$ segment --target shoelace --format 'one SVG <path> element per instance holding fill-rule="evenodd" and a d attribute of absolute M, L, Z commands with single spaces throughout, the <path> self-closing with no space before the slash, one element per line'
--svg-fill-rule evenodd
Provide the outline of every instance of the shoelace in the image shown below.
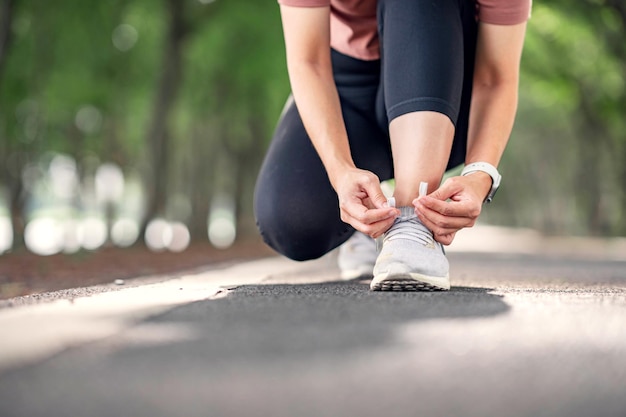
<path fill-rule="evenodd" d="M 432 233 L 419 220 L 415 215 L 410 216 L 402 216 L 398 217 L 392 227 L 384 234 L 384 240 L 392 240 L 398 238 L 410 240 L 421 244 L 424 246 L 434 245 L 434 239 Z"/>

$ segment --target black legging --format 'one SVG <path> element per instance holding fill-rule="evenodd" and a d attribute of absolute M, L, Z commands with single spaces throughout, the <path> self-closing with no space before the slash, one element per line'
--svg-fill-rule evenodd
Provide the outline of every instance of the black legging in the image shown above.
<path fill-rule="evenodd" d="M 447 115 L 455 125 L 455 135 L 448 168 L 462 164 L 465 156 L 476 35 L 475 4 L 469 0 L 378 0 L 378 29 L 381 42 L 381 60 L 363 61 L 332 51 L 332 65 L 353 159 L 357 167 L 371 171 L 382 180 L 393 178 L 393 166 L 388 127 L 390 121 L 403 114 L 419 111 L 435 111 Z M 254 202 L 257 224 L 265 242 L 278 252 L 292 259 L 305 260 L 318 258 L 345 242 L 355 230 L 341 220 L 337 195 L 331 186 L 324 167 L 305 130 L 295 104 L 291 102 L 283 112 L 257 180 Z"/>

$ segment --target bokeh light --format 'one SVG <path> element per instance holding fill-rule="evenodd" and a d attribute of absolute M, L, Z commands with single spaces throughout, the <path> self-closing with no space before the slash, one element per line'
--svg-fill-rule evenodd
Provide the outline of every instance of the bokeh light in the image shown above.
<path fill-rule="evenodd" d="M 135 243 L 138 238 L 139 234 L 139 226 L 137 222 L 132 219 L 128 218 L 120 218 L 115 221 L 112 227 L 111 232 L 111 239 L 114 244 L 119 247 L 128 247 Z"/>
<path fill-rule="evenodd" d="M 234 201 L 232 197 L 225 195 L 218 195 L 213 201 L 211 207 L 208 224 L 208 237 L 213 246 L 220 249 L 225 249 L 229 247 L 234 243 L 236 236 L 236 223 L 234 206 Z"/>
<path fill-rule="evenodd" d="M 163 251 L 172 242 L 172 231 L 168 222 L 161 218 L 157 218 L 150 221 L 146 227 L 145 236 L 145 243 L 152 251 Z"/>
<path fill-rule="evenodd" d="M 191 239 L 190 231 L 186 225 L 181 222 L 170 222 L 161 218 L 156 218 L 148 223 L 145 234 L 145 242 L 149 249 L 157 252 L 167 250 L 174 252 L 182 252 L 189 246 Z"/>
<path fill-rule="evenodd" d="M 101 111 L 95 107 L 91 105 L 87 105 L 80 108 L 77 112 L 75 118 L 75 124 L 78 129 L 82 132 L 86 134 L 94 134 L 99 132 L 101 128 L 103 117 Z"/>
<path fill-rule="evenodd" d="M 38 255 L 47 256 L 59 253 L 63 248 L 63 232 L 57 220 L 47 217 L 40 217 L 32 220 L 26 225 L 24 235 L 24 240 L 27 247 L 30 251 Z"/>
<path fill-rule="evenodd" d="M 132 26 L 128 24 L 120 24 L 113 30 L 112 37 L 112 41 L 114 46 L 119 50 L 123 52 L 128 51 L 134 47 L 138 40 L 138 31 Z"/>
<path fill-rule="evenodd" d="M 78 235 L 82 248 L 89 250 L 95 250 L 103 246 L 106 241 L 108 236 L 106 223 L 103 219 L 96 217 L 88 217 L 83 219 L 78 228 Z"/>
<path fill-rule="evenodd" d="M 62 199 L 71 199 L 75 194 L 78 183 L 79 183 L 76 163 L 74 159 L 68 156 L 60 154 L 56 154 L 52 159 L 49 166 L 49 176 L 53 192 L 58 197 Z"/>
<path fill-rule="evenodd" d="M 167 246 L 168 249 L 173 252 L 181 252 L 185 250 L 189 246 L 190 242 L 190 234 L 189 230 L 186 225 L 180 222 L 174 222 L 170 224 L 171 230 L 171 240 Z"/>
<path fill-rule="evenodd" d="M 81 236 L 79 235 L 80 227 L 80 221 L 75 219 L 66 219 L 61 226 L 62 230 L 63 248 L 63 252 L 69 254 L 78 252 L 81 248 Z"/>
<path fill-rule="evenodd" d="M 0 216 L 0 254 L 8 251 L 12 248 L 13 242 L 13 230 L 10 218 L 6 216 Z"/>
<path fill-rule="evenodd" d="M 95 185 L 97 200 L 101 203 L 117 202 L 122 198 L 124 191 L 124 176 L 120 167 L 113 163 L 104 163 L 97 168 L 95 176 Z"/>

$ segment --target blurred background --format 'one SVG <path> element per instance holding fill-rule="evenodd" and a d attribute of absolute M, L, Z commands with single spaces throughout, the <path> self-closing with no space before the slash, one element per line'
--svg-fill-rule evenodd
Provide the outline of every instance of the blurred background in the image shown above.
<path fill-rule="evenodd" d="M 144 244 L 154 251 L 182 252 L 194 241 L 210 242 L 214 248 L 227 248 L 237 240 L 257 234 L 251 207 L 255 178 L 278 117 L 289 92 L 279 12 L 276 0 L 112 0 L 95 2 L 74 0 L 0 0 L 0 254 L 24 249 L 39 255 L 68 254 L 107 246 L 128 247 Z M 504 181 L 495 203 L 484 210 L 482 223 L 535 229 L 549 235 L 626 236 L 626 4 L 621 0 L 546 1 L 534 3 L 523 56 L 519 111 L 515 128 L 501 166 Z"/>

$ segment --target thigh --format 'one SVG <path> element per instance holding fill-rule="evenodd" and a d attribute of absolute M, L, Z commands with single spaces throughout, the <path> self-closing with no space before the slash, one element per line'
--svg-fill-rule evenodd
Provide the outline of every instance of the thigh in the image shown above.
<path fill-rule="evenodd" d="M 469 0 L 440 0 L 436 1 L 416 0 L 379 0 L 378 21 L 381 40 L 383 107 L 389 121 L 403 114 L 418 111 L 435 111 L 447 115 L 455 126 L 455 139 L 449 163 L 449 168 L 463 162 L 465 155 L 475 47 L 476 33 L 475 9 L 474 2 Z"/>
<path fill-rule="evenodd" d="M 266 242 L 277 251 L 293 259 L 305 260 L 319 257 L 340 245 L 355 231 L 352 227 L 341 221 L 337 196 L 328 179 L 326 171 L 305 130 L 296 105 L 290 100 L 280 119 L 257 180 L 255 195 L 255 213 L 259 229 Z M 376 116 L 376 99 L 380 78 L 380 62 L 360 61 L 332 50 L 333 70 L 353 160 L 356 166 L 374 172 L 382 181 L 393 177 L 393 167 L 388 132 L 379 125 Z"/>
<path fill-rule="evenodd" d="M 257 179 L 254 202 L 257 225 L 266 243 L 280 253 L 292 259 L 305 260 L 320 257 L 345 242 L 354 231 L 352 227 L 341 221 L 337 195 L 331 185 L 324 167 L 306 132 L 293 100 L 286 108 L 281 117 Z M 391 153 L 387 134 L 379 126 L 375 118 L 375 105 L 376 89 L 349 88 L 345 86 L 338 86 L 344 119 L 348 133 L 353 160 L 358 167 L 372 171 L 383 180 L 391 178 L 393 173 Z"/>
<path fill-rule="evenodd" d="M 322 256 L 348 238 L 352 231 L 350 227 L 341 221 L 337 197 L 331 186 L 321 161 L 307 135 L 295 105 L 293 101 L 285 110 L 279 122 L 257 179 L 254 200 L 256 221 L 262 236 L 268 245 L 280 253 L 292 259 L 299 260 L 313 259 Z"/>
<path fill-rule="evenodd" d="M 333 71 L 338 93 L 341 101 L 342 113 L 348 136 L 352 157 L 357 167 L 368 170 L 374 173 L 382 180 L 393 178 L 393 166 L 388 127 L 385 117 L 380 117 L 378 110 L 377 99 L 380 89 L 380 61 L 362 61 L 332 50 Z"/>

